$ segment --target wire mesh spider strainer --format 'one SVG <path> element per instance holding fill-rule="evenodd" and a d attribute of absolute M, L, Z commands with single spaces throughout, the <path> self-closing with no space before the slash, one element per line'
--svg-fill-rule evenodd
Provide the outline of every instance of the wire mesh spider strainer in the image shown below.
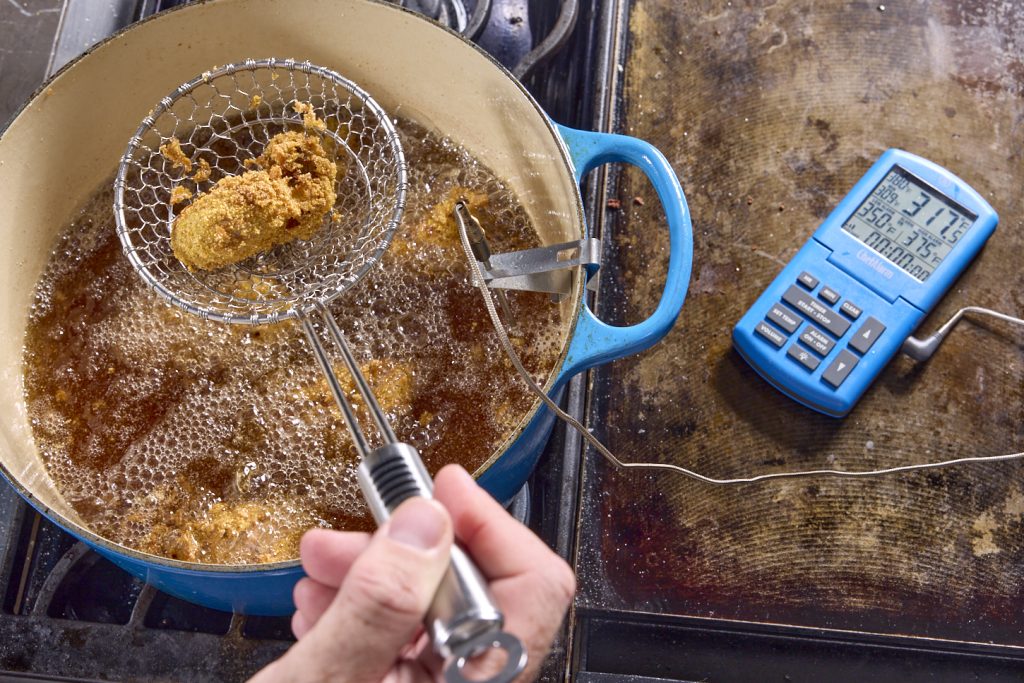
<path fill-rule="evenodd" d="M 278 321 L 312 309 L 314 302 L 327 303 L 357 282 L 382 257 L 402 216 L 406 193 L 405 159 L 393 125 L 379 105 L 364 90 L 330 70 L 303 61 L 264 59 L 218 67 L 189 81 L 164 98 L 142 122 L 121 161 L 115 181 L 115 208 L 119 236 L 129 259 L 146 281 L 174 304 L 209 319 L 253 324 Z M 334 211 L 327 215 L 324 226 L 310 241 L 295 241 L 226 269 L 200 273 L 190 271 L 172 253 L 169 239 L 175 214 L 170 195 L 178 186 L 198 195 L 223 178 L 247 170 L 243 163 L 260 155 L 268 140 L 279 132 L 307 129 L 319 133 L 339 168 Z M 176 140 L 192 167 L 176 166 L 159 148 Z M 319 130 L 306 126 L 294 103 L 308 104 L 323 127 Z M 195 175 L 203 161 L 211 166 L 207 179 Z"/>
<path fill-rule="evenodd" d="M 116 174 L 114 208 L 118 234 L 127 258 L 146 283 L 172 303 L 205 319 L 255 325 L 293 318 L 299 321 L 362 458 L 356 474 L 377 523 L 384 523 L 399 504 L 413 495 L 432 497 L 432 482 L 415 448 L 399 442 L 357 364 L 343 334 L 327 309 L 327 303 L 354 285 L 382 257 L 400 221 L 405 204 L 406 166 L 397 132 L 384 111 L 365 91 L 331 70 L 305 62 L 264 58 L 215 68 L 183 84 L 158 103 L 131 139 Z M 247 160 L 256 159 L 273 136 L 292 129 L 318 136 L 338 168 L 335 209 L 324 218 L 324 226 L 308 241 L 293 241 L 216 271 L 192 271 L 175 257 L 170 243 L 175 220 L 175 197 L 185 189 L 191 197 L 211 189 L 218 180 L 247 171 Z M 445 678 L 452 683 L 465 681 L 462 670 L 470 659 L 489 648 L 505 651 L 503 665 L 488 681 L 507 683 L 525 668 L 526 654 L 518 638 L 503 631 L 503 618 L 478 570 L 459 546 L 453 546 L 450 564 L 425 619 L 435 650 L 446 659 Z M 372 450 L 340 385 L 312 316 L 318 316 L 340 354 L 385 444 Z"/>

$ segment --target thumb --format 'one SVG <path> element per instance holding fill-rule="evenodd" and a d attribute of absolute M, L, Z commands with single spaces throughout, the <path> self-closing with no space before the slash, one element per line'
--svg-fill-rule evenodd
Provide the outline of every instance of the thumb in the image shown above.
<path fill-rule="evenodd" d="M 406 501 L 397 508 L 388 522 L 378 530 L 367 549 L 353 563 L 334 601 L 315 626 L 299 644 L 309 644 L 309 655 L 327 658 L 324 669 L 334 671 L 340 681 L 379 681 L 395 664 L 401 651 L 417 632 L 449 563 L 453 535 L 451 520 L 443 507 L 435 501 L 417 497 Z"/>

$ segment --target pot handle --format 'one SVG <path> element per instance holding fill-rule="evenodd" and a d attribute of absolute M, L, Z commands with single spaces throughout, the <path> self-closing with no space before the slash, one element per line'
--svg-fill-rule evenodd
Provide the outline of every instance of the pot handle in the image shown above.
<path fill-rule="evenodd" d="M 678 178 L 664 155 L 647 142 L 629 136 L 582 131 L 558 125 L 558 129 L 569 150 L 575 168 L 577 184 L 592 169 L 609 162 L 626 162 L 639 167 L 653 184 L 666 215 L 670 248 L 668 270 L 665 286 L 656 310 L 645 320 L 635 325 L 620 327 L 607 324 L 596 317 L 585 300 L 567 355 L 563 377 L 569 377 L 589 368 L 647 349 L 666 335 L 676 321 L 684 302 L 692 270 L 693 238 L 690 212 Z"/>

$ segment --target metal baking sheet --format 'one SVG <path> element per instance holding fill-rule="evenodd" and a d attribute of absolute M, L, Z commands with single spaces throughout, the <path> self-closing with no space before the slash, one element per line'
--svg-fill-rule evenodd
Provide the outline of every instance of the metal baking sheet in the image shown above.
<path fill-rule="evenodd" d="M 694 276 L 680 322 L 663 342 L 645 353 L 598 370 L 593 377 L 591 424 L 622 459 L 673 462 L 719 478 L 822 466 L 861 469 L 1024 450 L 1024 333 L 997 322 L 963 322 L 929 363 L 895 359 L 851 415 L 842 421 L 820 416 L 784 398 L 754 374 L 731 347 L 730 328 L 874 160 L 888 147 L 904 148 L 950 168 L 981 192 L 1000 213 L 1001 223 L 988 245 L 920 329 L 931 332 L 961 306 L 974 304 L 1021 316 L 1024 303 L 1024 5 L 1003 2 L 849 3 L 639 0 L 630 7 L 620 131 L 648 140 L 664 152 L 680 176 L 695 219 Z M 1024 462 L 978 465 L 869 480 L 799 480 L 716 488 L 671 474 L 614 471 L 589 450 L 584 467 L 577 563 L 580 612 L 612 610 L 962 641 L 1017 648 L 1024 645 Z M 639 174 L 626 172 L 616 192 L 622 208 L 607 211 L 615 232 L 603 273 L 602 318 L 621 324 L 637 322 L 655 308 L 664 277 L 668 243 L 657 199 Z"/>

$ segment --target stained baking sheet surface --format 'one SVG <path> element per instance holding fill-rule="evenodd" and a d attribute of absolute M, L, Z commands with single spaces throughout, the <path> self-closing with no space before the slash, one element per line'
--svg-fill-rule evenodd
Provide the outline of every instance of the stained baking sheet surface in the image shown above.
<path fill-rule="evenodd" d="M 622 132 L 649 140 L 665 153 L 682 180 L 695 221 L 694 275 L 681 319 L 667 338 L 651 350 L 597 372 L 591 421 L 623 459 L 673 462 L 719 478 L 818 467 L 861 469 L 1024 450 L 1024 333 L 996 322 L 962 323 L 927 365 L 896 358 L 850 416 L 839 421 L 812 413 L 778 394 L 753 373 L 731 347 L 730 328 L 874 160 L 888 147 L 904 148 L 952 169 L 990 201 L 1002 219 L 992 240 L 920 329 L 931 332 L 961 306 L 973 304 L 1022 315 L 1024 299 L 1024 5 L 999 2 L 861 3 L 636 1 L 631 7 Z M 614 472 L 590 452 L 585 467 L 578 562 L 581 607 L 618 609 L 1024 645 L 1024 463 L 978 465 L 870 480 L 797 480 L 718 489 L 671 474 Z M 654 309 L 662 288 L 668 244 L 656 198 L 640 175 L 629 172 L 619 186 L 614 245 L 603 279 L 603 318 L 635 323 Z"/>

